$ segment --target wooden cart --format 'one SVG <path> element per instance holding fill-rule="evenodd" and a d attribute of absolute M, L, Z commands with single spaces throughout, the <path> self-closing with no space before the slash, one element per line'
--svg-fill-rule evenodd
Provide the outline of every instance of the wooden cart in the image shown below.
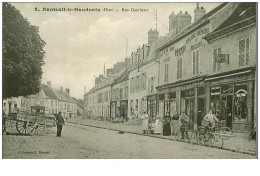
<path fill-rule="evenodd" d="M 16 130 L 17 130 L 19 134 L 39 135 L 41 135 L 45 133 L 46 125 L 46 121 L 50 121 L 51 120 L 54 124 L 55 120 L 54 116 L 50 117 L 51 116 L 44 115 L 45 107 L 39 106 L 33 106 L 30 113 L 29 111 L 19 109 L 17 112 L 18 113 L 12 113 L 7 116 L 9 117 L 5 117 L 5 123 L 8 122 L 14 122 L 15 124 Z"/>

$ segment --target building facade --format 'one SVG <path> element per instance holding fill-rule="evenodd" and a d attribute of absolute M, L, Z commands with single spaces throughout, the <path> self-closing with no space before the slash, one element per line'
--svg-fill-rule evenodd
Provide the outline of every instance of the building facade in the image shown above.
<path fill-rule="evenodd" d="M 251 129 L 254 116 L 253 112 L 254 92 L 255 84 L 254 82 L 256 62 L 256 37 L 255 22 L 252 18 L 254 10 L 253 4 L 241 3 L 223 3 L 208 13 L 204 14 L 193 23 L 186 26 L 181 31 L 176 33 L 168 43 L 159 49 L 160 70 L 159 85 L 157 88 L 158 94 L 158 106 L 159 114 L 164 117 L 167 111 L 172 115 L 176 111 L 180 114 L 183 110 L 190 117 L 189 128 L 194 129 L 201 125 L 201 121 L 210 108 L 215 115 L 227 126 L 236 131 L 245 131 Z M 233 32 L 226 28 L 234 29 Z M 195 8 L 195 17 L 197 12 Z M 180 17 L 175 20 L 180 20 Z M 243 23 L 245 26 L 238 23 Z"/>

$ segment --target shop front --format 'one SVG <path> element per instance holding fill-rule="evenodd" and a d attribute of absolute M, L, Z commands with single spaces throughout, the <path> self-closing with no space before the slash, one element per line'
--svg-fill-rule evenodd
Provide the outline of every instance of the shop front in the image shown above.
<path fill-rule="evenodd" d="M 211 108 L 216 115 L 218 119 L 222 121 L 224 126 L 230 127 L 233 131 L 238 132 L 250 131 L 253 127 L 254 121 L 254 106 L 255 98 L 254 94 L 255 90 L 255 73 L 254 69 L 249 69 L 245 71 L 244 70 L 230 73 L 228 74 L 222 74 L 212 77 L 206 78 L 205 80 L 210 90 L 209 100 L 210 104 L 209 108 Z"/>
<path fill-rule="evenodd" d="M 121 100 L 120 103 L 120 115 L 124 123 L 125 122 L 129 119 L 127 119 L 128 107 L 128 100 Z"/>
<path fill-rule="evenodd" d="M 112 101 L 110 104 L 110 117 L 111 121 L 114 121 L 116 117 L 117 103 L 117 101 Z"/>
<path fill-rule="evenodd" d="M 150 118 L 155 119 L 157 113 L 156 108 L 156 95 L 149 95 L 151 96 L 147 96 L 147 112 Z"/>

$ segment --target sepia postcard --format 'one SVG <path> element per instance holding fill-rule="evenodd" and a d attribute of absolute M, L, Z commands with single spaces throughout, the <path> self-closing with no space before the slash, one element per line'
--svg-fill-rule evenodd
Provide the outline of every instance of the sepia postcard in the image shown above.
<path fill-rule="evenodd" d="M 254 159 L 258 159 L 257 144 L 257 88 L 257 2 L 120 2 L 86 2 L 82 3 L 62 2 L 2 2 L 2 159 L 9 159 Z"/>

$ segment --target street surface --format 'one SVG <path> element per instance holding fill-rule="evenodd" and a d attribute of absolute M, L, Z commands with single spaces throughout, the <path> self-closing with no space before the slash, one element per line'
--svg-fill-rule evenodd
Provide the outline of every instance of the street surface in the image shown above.
<path fill-rule="evenodd" d="M 127 133 L 121 134 L 115 131 L 72 124 L 67 123 L 63 130 L 62 136 L 61 138 L 55 137 L 54 129 L 52 129 L 53 133 L 42 136 L 32 136 L 10 135 L 3 135 L 3 158 L 114 158 L 131 159 L 154 158 L 152 159 L 161 158 L 170 158 L 175 159 L 182 158 L 187 159 L 199 158 L 203 159 L 210 158 L 247 158 L 252 159 L 257 157 L 255 156 L 218 149 L 174 141 L 151 137 Z"/>

